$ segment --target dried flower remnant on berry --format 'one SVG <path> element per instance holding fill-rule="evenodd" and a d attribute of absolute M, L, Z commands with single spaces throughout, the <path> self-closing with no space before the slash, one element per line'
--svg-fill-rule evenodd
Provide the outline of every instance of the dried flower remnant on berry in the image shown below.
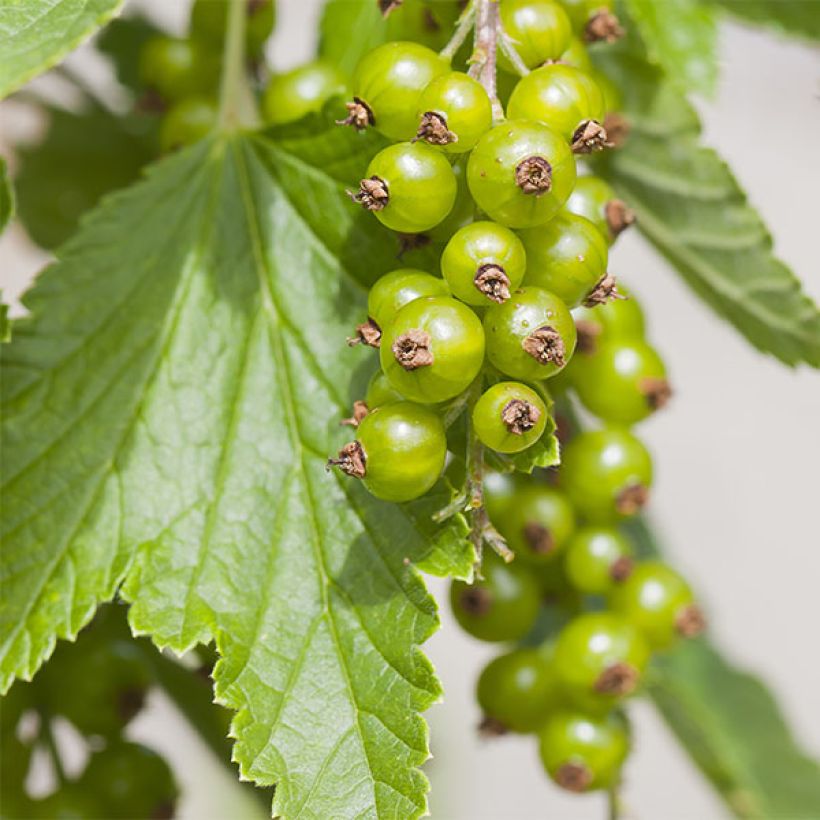
<path fill-rule="evenodd" d="M 432 365 L 434 360 L 431 348 L 431 337 L 427 332 L 416 329 L 412 329 L 396 338 L 392 347 L 392 351 L 396 360 L 404 370 L 411 371 L 423 367 Z"/>
<path fill-rule="evenodd" d="M 356 330 L 356 335 L 347 339 L 347 345 L 352 346 L 360 344 L 364 344 L 371 347 L 379 348 L 382 334 L 379 326 L 372 318 L 368 318 L 367 322 L 357 325 Z"/>
<path fill-rule="evenodd" d="M 374 126 L 375 120 L 372 111 L 364 100 L 358 97 L 354 97 L 353 100 L 346 103 L 347 115 L 344 119 L 336 120 L 336 125 L 342 125 L 351 126 L 358 130 L 363 130 L 369 126 Z"/>
<path fill-rule="evenodd" d="M 506 735 L 509 731 L 506 725 L 501 721 L 493 717 L 485 715 L 480 722 L 478 726 L 478 731 L 480 736 L 486 738 L 492 738 Z"/>
<path fill-rule="evenodd" d="M 524 159 L 517 166 L 515 172 L 516 185 L 527 195 L 539 195 L 549 192 L 552 186 L 552 167 L 548 160 L 540 156 L 532 156 Z"/>
<path fill-rule="evenodd" d="M 602 331 L 601 326 L 596 322 L 584 319 L 576 321 L 577 344 L 577 348 L 581 353 L 588 354 L 594 353 L 597 348 L 597 339 Z"/>
<path fill-rule="evenodd" d="M 656 410 L 661 409 L 668 404 L 673 394 L 672 388 L 666 378 L 646 377 L 640 380 L 639 389 L 646 398 L 647 403 L 652 410 Z"/>
<path fill-rule="evenodd" d="M 493 264 L 485 264 L 480 266 L 473 281 L 476 289 L 493 302 L 501 304 L 510 298 L 510 281 L 503 267 Z"/>
<path fill-rule="evenodd" d="M 616 499 L 616 509 L 619 514 L 627 516 L 636 514 L 648 503 L 649 497 L 649 491 L 647 487 L 641 484 L 632 484 L 621 490 Z"/>
<path fill-rule="evenodd" d="M 442 146 L 451 144 L 458 141 L 457 135 L 448 129 L 446 119 L 438 113 L 430 111 L 423 114 L 417 133 L 413 141 L 420 140 L 432 145 Z"/>
<path fill-rule="evenodd" d="M 386 207 L 389 201 L 389 193 L 386 183 L 379 176 L 373 176 L 361 180 L 359 190 L 355 195 L 352 191 L 347 191 L 348 196 L 356 202 L 362 205 L 362 207 L 369 211 L 381 211 Z"/>
<path fill-rule="evenodd" d="M 620 661 L 611 664 L 603 670 L 594 685 L 594 689 L 597 693 L 621 697 L 631 694 L 637 687 L 640 678 L 640 674 L 637 669 L 628 663 Z"/>
<path fill-rule="evenodd" d="M 625 32 L 618 19 L 614 14 L 606 9 L 601 9 L 595 12 L 587 23 L 584 32 L 584 38 L 588 43 L 601 42 L 612 43 L 623 37 Z"/>
<path fill-rule="evenodd" d="M 535 427 L 541 416 L 541 410 L 531 403 L 520 399 L 512 399 L 503 407 L 501 415 L 502 421 L 509 432 L 515 435 L 521 435 Z"/>
<path fill-rule="evenodd" d="M 395 10 L 403 4 L 403 0 L 376 0 L 378 6 L 383 18 L 387 18 Z"/>
<path fill-rule="evenodd" d="M 361 444 L 357 441 L 353 441 L 343 447 L 339 452 L 337 458 L 328 460 L 328 467 L 334 466 L 339 468 L 344 474 L 358 478 L 363 478 L 366 474 L 366 456 Z"/>
<path fill-rule="evenodd" d="M 685 638 L 692 638 L 702 633 L 706 627 L 706 619 L 700 607 L 695 604 L 689 604 L 681 609 L 675 620 L 675 627 L 679 635 Z"/>
<path fill-rule="evenodd" d="M 582 793 L 586 791 L 592 783 L 593 777 L 591 772 L 588 767 L 583 764 L 575 762 L 567 762 L 560 766 L 555 775 L 556 782 L 563 788 L 569 791 L 577 793 Z"/>
<path fill-rule="evenodd" d="M 479 586 L 472 586 L 464 589 L 461 593 L 459 599 L 459 603 L 464 611 L 474 616 L 482 616 L 486 614 L 490 611 L 492 604 L 492 595 L 486 588 Z"/>
<path fill-rule="evenodd" d="M 633 572 L 635 564 L 634 560 L 628 556 L 621 556 L 614 561 L 610 567 L 609 574 L 613 581 L 620 583 L 624 582 Z"/>
<path fill-rule="evenodd" d="M 573 134 L 571 145 L 573 152 L 577 154 L 586 154 L 612 147 L 612 143 L 609 140 L 605 127 L 594 120 L 584 120 L 576 129 Z"/>
<path fill-rule="evenodd" d="M 635 213 L 621 199 L 614 199 L 607 202 L 604 209 L 604 217 L 613 240 L 636 221 Z"/>
<path fill-rule="evenodd" d="M 359 423 L 368 415 L 369 411 L 368 405 L 364 401 L 356 400 L 353 404 L 352 414 L 350 417 L 343 419 L 340 423 L 341 425 L 353 427 L 358 427 Z"/>
<path fill-rule="evenodd" d="M 584 307 L 594 307 L 616 299 L 622 299 L 627 298 L 618 292 L 617 287 L 617 281 L 616 276 L 606 273 L 598 282 L 583 301 Z"/>
<path fill-rule="evenodd" d="M 543 556 L 549 555 L 555 549 L 555 540 L 550 530 L 541 524 L 534 522 L 529 522 L 524 525 L 523 532 L 524 539 L 530 547 L 533 553 Z"/>
<path fill-rule="evenodd" d="M 560 368 L 565 365 L 565 347 L 559 332 L 550 326 L 546 325 L 537 329 L 523 340 L 522 348 L 542 365 L 554 364 Z"/>

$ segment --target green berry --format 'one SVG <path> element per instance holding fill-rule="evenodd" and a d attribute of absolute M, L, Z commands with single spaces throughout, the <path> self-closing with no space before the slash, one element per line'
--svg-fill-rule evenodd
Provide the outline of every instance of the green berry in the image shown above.
<path fill-rule="evenodd" d="M 578 337 L 578 350 L 582 353 L 593 353 L 597 348 L 598 344 L 613 340 L 641 340 L 645 331 L 645 322 L 643 312 L 638 301 L 632 293 L 619 281 L 618 286 L 619 297 L 593 307 L 578 307 L 572 311 L 575 320 Z"/>
<path fill-rule="evenodd" d="M 573 36 L 564 52 L 559 57 L 560 62 L 573 66 L 581 70 L 589 73 L 593 73 L 593 66 L 587 49 L 583 42 L 577 37 Z"/>
<path fill-rule="evenodd" d="M 217 119 L 217 108 L 215 104 L 210 98 L 195 96 L 186 98 L 173 105 L 164 117 L 161 125 L 159 138 L 162 151 L 169 152 L 193 143 L 207 136 L 215 126 Z"/>
<path fill-rule="evenodd" d="M 565 206 L 566 210 L 593 223 L 610 245 L 621 232 L 634 222 L 634 215 L 622 200 L 618 199 L 612 187 L 602 178 L 591 176 L 578 177 L 576 185 Z"/>
<path fill-rule="evenodd" d="M 551 560 L 562 550 L 575 529 L 575 513 L 564 493 L 545 484 L 527 482 L 517 492 L 514 501 L 503 514 L 493 521 L 516 556 L 529 562 L 543 563 Z"/>
<path fill-rule="evenodd" d="M 154 90 L 166 101 L 175 101 L 194 95 L 212 95 L 217 89 L 220 70 L 220 62 L 218 53 L 194 41 L 182 40 L 161 36 L 157 36 L 147 41 L 140 54 L 139 65 L 140 78 L 145 85 Z"/>
<path fill-rule="evenodd" d="M 608 113 L 620 111 L 623 107 L 623 96 L 621 91 L 610 76 L 593 68 L 590 72 L 591 75 L 599 87 L 604 96 L 605 111 Z"/>
<path fill-rule="evenodd" d="M 450 296 L 447 284 L 441 279 L 419 270 L 410 268 L 401 268 L 383 275 L 372 286 L 368 295 L 368 315 L 381 328 L 386 327 L 393 319 L 400 308 L 421 297 L 434 296 Z"/>
<path fill-rule="evenodd" d="M 542 398 L 533 390 L 525 385 L 515 382 L 499 382 L 485 391 L 475 405 L 472 414 L 472 420 L 475 433 L 485 446 L 498 452 L 507 453 L 520 452 L 538 441 L 545 429 L 547 417 L 547 408 Z"/>
<path fill-rule="evenodd" d="M 644 341 L 635 339 L 614 339 L 597 344 L 594 352 L 584 355 L 573 369 L 571 382 L 580 400 L 589 411 L 605 421 L 631 425 L 644 419 L 657 409 L 664 407 L 671 395 L 664 364 L 657 352 Z"/>
<path fill-rule="evenodd" d="M 387 42 L 364 55 L 357 68 L 353 80 L 354 100 L 348 104 L 348 116 L 344 123 L 360 129 L 371 125 L 391 140 L 408 140 L 415 136 L 419 126 L 417 114 L 420 96 L 432 80 L 448 71 L 449 65 L 432 50 L 420 44 L 404 41 Z"/>
<path fill-rule="evenodd" d="M 517 289 L 521 283 L 526 269 L 526 257 L 521 240 L 509 229 L 494 222 L 480 221 L 466 225 L 454 234 L 443 251 L 441 259 L 441 270 L 454 296 L 471 305 L 486 306 L 490 303 L 502 303 L 509 298 L 511 290 Z"/>
<path fill-rule="evenodd" d="M 466 176 L 466 158 L 462 157 L 452 165 L 452 170 L 456 180 L 457 188 L 455 202 L 450 212 L 444 220 L 425 233 L 432 240 L 444 244 L 459 229 L 472 222 L 475 215 L 475 204 L 468 187 Z"/>
<path fill-rule="evenodd" d="M 587 153 L 607 146 L 606 132 L 601 125 L 606 112 L 603 94 L 594 79 L 588 74 L 573 66 L 554 62 L 537 69 L 521 79 L 512 93 L 507 108 L 508 116 L 513 119 L 531 119 L 547 124 L 569 141 L 575 153 Z"/>
<path fill-rule="evenodd" d="M 607 242 L 593 224 L 582 217 L 563 211 L 545 226 L 520 231 L 519 235 L 524 245 L 527 261 L 527 283 L 553 292 L 572 308 L 589 297 L 598 302 L 605 297 L 590 296 L 607 276 L 608 251 Z"/>
<path fill-rule="evenodd" d="M 672 568 L 658 561 L 647 561 L 636 566 L 628 578 L 614 589 L 610 597 L 611 607 L 640 630 L 653 649 L 666 649 L 682 637 L 693 637 L 701 632 L 705 625 L 702 613 L 687 582 Z"/>
<path fill-rule="evenodd" d="M 610 787 L 617 784 L 622 766 L 630 747 L 629 729 L 624 717 L 617 712 L 598 719 L 581 713 L 563 710 L 550 716 L 539 733 L 541 759 L 545 769 L 553 781 L 566 790 L 579 793 Z"/>
<path fill-rule="evenodd" d="M 377 370 L 370 379 L 365 397 L 365 402 L 368 410 L 374 410 L 382 405 L 389 404 L 404 400 L 404 397 L 392 387 L 384 374 L 381 370 Z"/>
<path fill-rule="evenodd" d="M 196 0 L 191 10 L 190 21 L 190 29 L 191 37 L 213 48 L 222 49 L 224 44 L 230 0 Z M 276 11 L 274 0 L 253 0 L 247 3 L 247 15 L 245 29 L 245 40 L 247 54 L 252 57 L 258 56 L 262 50 L 275 25 Z"/>
<path fill-rule="evenodd" d="M 539 612 L 540 598 L 537 583 L 524 567 L 518 566 L 515 562 L 507 564 L 493 554 L 485 553 L 482 568 L 483 579 L 468 584 L 462 581 L 453 581 L 450 591 L 450 601 L 455 618 L 463 629 L 477 639 L 490 642 L 514 641 L 523 638 L 531 629 Z"/>
<path fill-rule="evenodd" d="M 580 708 L 593 714 L 605 713 L 621 700 L 637 690 L 650 656 L 650 648 L 640 632 L 626 619 L 608 612 L 590 612 L 578 616 L 563 628 L 556 640 L 553 661 L 556 675 L 566 696 Z"/>
<path fill-rule="evenodd" d="M 374 212 L 377 218 L 390 229 L 404 233 L 417 233 L 428 230 L 444 220 L 451 210 L 455 201 L 457 188 L 456 178 L 448 161 L 441 153 L 424 144 L 406 142 L 389 146 L 378 153 L 368 165 L 366 178 L 361 181 L 359 192 L 353 198 L 367 210 Z"/>
<path fill-rule="evenodd" d="M 521 483 L 515 474 L 487 471 L 484 475 L 483 487 L 484 503 L 488 515 L 493 522 L 500 520 L 501 516 L 505 514 L 510 505 L 514 503 Z"/>
<path fill-rule="evenodd" d="M 443 470 L 446 454 L 446 437 L 441 418 L 428 408 L 406 401 L 400 401 L 376 407 L 359 422 L 355 441 L 341 448 L 337 459 L 332 459 L 329 463 L 340 468 L 345 474 L 361 479 L 371 494 L 383 500 L 397 502 L 409 501 L 422 495 L 434 485 Z"/>
<path fill-rule="evenodd" d="M 477 204 L 489 217 L 505 226 L 516 228 L 534 227 L 548 222 L 566 202 L 575 184 L 576 174 L 575 160 L 565 140 L 556 132 L 542 124 L 525 120 L 509 120 L 491 129 L 479 141 L 470 156 L 467 168 L 468 185 Z"/>
<path fill-rule="evenodd" d="M 547 655 L 542 649 L 522 648 L 496 657 L 483 669 L 477 683 L 477 699 L 485 717 L 481 727 L 491 733 L 501 733 L 511 731 L 524 733 L 536 731 L 554 708 L 558 697 L 556 680 Z"/>
<path fill-rule="evenodd" d="M 634 566 L 632 546 L 628 539 L 615 528 L 603 526 L 588 525 L 576 531 L 567 544 L 564 563 L 567 578 L 576 589 L 587 594 L 606 594 L 629 576 Z"/>
<path fill-rule="evenodd" d="M 381 366 L 392 386 L 409 399 L 425 403 L 435 403 L 456 397 L 466 389 L 479 373 L 484 359 L 484 335 L 480 321 L 468 307 L 452 298 L 444 297 L 424 297 L 405 305 L 383 330 L 380 348 Z"/>
<path fill-rule="evenodd" d="M 594 42 L 599 41 L 612 42 L 618 39 L 623 33 L 617 19 L 613 14 L 614 0 L 560 0 L 562 6 L 569 17 L 574 32 L 588 42 Z"/>
<path fill-rule="evenodd" d="M 547 0 L 504 0 L 500 4 L 500 18 L 503 29 L 516 51 L 528 68 L 533 69 L 549 60 L 558 59 L 569 45 L 572 34 L 572 29 L 568 16 L 558 3 Z M 499 63 L 502 68 L 512 71 L 512 66 L 504 54 L 499 49 Z"/>
<path fill-rule="evenodd" d="M 560 476 L 561 484 L 579 513 L 591 522 L 606 523 L 636 514 L 646 504 L 652 480 L 652 464 L 650 455 L 642 443 L 627 430 L 616 426 L 611 426 L 595 431 L 588 431 L 575 436 L 563 449 Z"/>
<path fill-rule="evenodd" d="M 492 124 L 492 106 L 486 91 L 478 81 L 462 72 L 450 72 L 436 77 L 426 87 L 418 100 L 416 138 L 437 147 L 450 154 L 458 154 L 471 151 L 482 135 L 489 130 Z"/>
<path fill-rule="evenodd" d="M 262 102 L 262 106 L 266 121 L 272 124 L 283 124 L 299 120 L 309 113 L 319 111 L 327 100 L 334 96 L 343 94 L 346 89 L 346 79 L 334 65 L 323 61 L 315 60 L 285 73 L 273 76 L 265 90 Z"/>
<path fill-rule="evenodd" d="M 548 378 L 561 370 L 571 358 L 575 348 L 576 336 L 574 322 L 566 305 L 554 294 L 537 287 L 527 287 L 516 291 L 504 304 L 491 306 L 483 317 L 488 359 L 502 373 L 513 378 L 525 380 L 538 380 Z"/>

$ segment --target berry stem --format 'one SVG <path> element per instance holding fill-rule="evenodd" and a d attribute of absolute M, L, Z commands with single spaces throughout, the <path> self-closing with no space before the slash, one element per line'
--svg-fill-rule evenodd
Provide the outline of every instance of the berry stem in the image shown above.
<path fill-rule="evenodd" d="M 469 0 L 458 20 L 452 37 L 439 53 L 442 58 L 451 60 L 462 45 L 470 32 L 474 28 L 476 8 L 475 5 L 476 0 Z"/>
<path fill-rule="evenodd" d="M 475 0 L 476 4 L 474 38 L 474 50 L 470 60 L 471 65 L 468 74 L 479 81 L 484 87 L 492 103 L 494 122 L 504 119 L 503 110 L 497 96 L 496 77 L 496 64 L 498 40 L 500 25 L 498 4 L 497 0 Z"/>
<path fill-rule="evenodd" d="M 219 125 L 221 130 L 228 131 L 235 130 L 242 126 L 252 127 L 258 124 L 259 118 L 256 103 L 249 86 L 245 65 L 245 32 L 247 17 L 247 0 L 231 0 L 229 9 L 223 56 L 223 67 L 220 86 L 219 113 Z"/>
<path fill-rule="evenodd" d="M 518 74 L 523 77 L 531 72 L 517 51 L 512 42 L 503 29 L 499 29 L 498 36 L 498 42 L 502 51 Z"/>

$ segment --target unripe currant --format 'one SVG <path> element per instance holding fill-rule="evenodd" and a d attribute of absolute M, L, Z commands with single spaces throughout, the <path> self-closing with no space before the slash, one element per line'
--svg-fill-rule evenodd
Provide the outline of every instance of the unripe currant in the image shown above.
<path fill-rule="evenodd" d="M 521 228 L 537 226 L 548 222 L 566 202 L 575 184 L 576 174 L 575 160 L 569 147 L 561 135 L 542 124 L 525 120 L 510 120 L 492 128 L 482 137 L 470 155 L 467 168 L 468 185 L 475 201 L 492 219 L 508 227 Z"/>
<path fill-rule="evenodd" d="M 139 72 L 142 83 L 159 94 L 164 101 L 176 101 L 192 95 L 212 93 L 218 81 L 220 70 L 220 59 L 208 48 L 195 41 L 178 39 L 162 36 L 156 36 L 147 41 L 141 51 L 139 59 Z"/>
<path fill-rule="evenodd" d="M 561 0 L 561 4 L 569 16 L 574 31 L 588 42 L 596 42 L 601 41 L 611 43 L 623 36 L 623 30 L 617 18 L 613 12 L 614 0 Z"/>
<path fill-rule="evenodd" d="M 599 285 L 605 280 L 615 278 L 607 276 L 608 249 L 606 240 L 589 220 L 562 210 L 556 217 L 544 226 L 523 230 L 518 233 L 525 247 L 527 262 L 527 283 L 553 292 L 571 308 L 585 301 L 593 303 L 604 301 L 616 292 L 609 284 L 598 293 Z"/>
<path fill-rule="evenodd" d="M 424 297 L 405 305 L 384 328 L 380 348 L 381 366 L 392 386 L 407 398 L 424 403 L 435 403 L 451 399 L 463 392 L 477 376 L 483 363 L 485 342 L 481 323 L 472 310 L 462 303 L 447 297 Z"/>
<path fill-rule="evenodd" d="M 367 177 L 361 181 L 358 193 L 349 196 L 371 212 L 388 228 L 404 233 L 418 233 L 434 227 L 448 215 L 455 201 L 457 185 L 455 177 L 448 161 L 442 154 L 424 144 L 406 142 L 389 146 L 378 153 L 371 161 L 367 171 Z"/>
<path fill-rule="evenodd" d="M 504 0 L 500 4 L 500 21 L 505 34 L 526 66 L 532 69 L 550 60 L 558 59 L 570 44 L 572 29 L 570 21 L 566 13 L 560 5 L 552 0 Z M 499 51 L 498 61 L 500 66 L 509 72 L 514 69 L 502 51 Z"/>
<path fill-rule="evenodd" d="M 420 44 L 404 41 L 394 41 L 383 44 L 363 56 L 355 72 L 352 86 L 355 97 L 347 104 L 348 117 L 339 123 L 351 125 L 360 130 L 368 126 L 373 126 L 391 140 L 409 140 L 417 133 L 419 123 L 417 117 L 418 101 L 422 93 L 431 80 L 448 71 L 448 64 L 432 50 Z"/>
<path fill-rule="evenodd" d="M 217 108 L 215 104 L 210 98 L 199 96 L 190 96 L 174 104 L 164 116 L 161 124 L 159 137 L 161 150 L 167 153 L 198 141 L 208 135 L 215 126 L 217 119 Z"/>
<path fill-rule="evenodd" d="M 320 60 L 316 60 L 284 73 L 272 77 L 263 95 L 262 106 L 266 121 L 272 124 L 283 124 L 299 120 L 310 112 L 319 111 L 327 100 L 336 95 L 344 94 L 346 87 L 346 82 L 344 77 L 334 65 Z"/>
<path fill-rule="evenodd" d="M 588 153 L 608 147 L 607 136 L 602 124 L 606 111 L 603 94 L 594 79 L 588 74 L 573 66 L 560 63 L 555 63 L 542 66 L 521 79 L 513 91 L 507 107 L 508 116 L 514 119 L 531 119 L 547 124 L 569 141 L 575 153 Z"/>
<path fill-rule="evenodd" d="M 511 291 L 517 289 L 523 279 L 526 267 L 526 257 L 521 240 L 508 228 L 493 222 L 479 221 L 462 227 L 451 238 L 441 255 L 441 269 L 453 295 L 470 305 L 487 306 L 491 303 L 502 303 L 508 299 Z"/>
<path fill-rule="evenodd" d="M 618 284 L 619 297 L 593 307 L 580 306 L 572 311 L 575 320 L 578 337 L 578 353 L 590 354 L 594 352 L 599 344 L 612 340 L 642 340 L 645 330 L 645 323 L 643 312 L 637 299 L 631 291 L 626 289 L 619 279 Z"/>
<path fill-rule="evenodd" d="M 473 408 L 472 420 L 475 433 L 484 445 L 495 451 L 505 453 L 514 453 L 522 451 L 538 441 L 545 429 L 547 417 L 547 408 L 542 398 L 532 389 L 520 383 L 514 382 L 499 382 L 483 393 Z"/>
<path fill-rule="evenodd" d="M 512 378 L 537 381 L 555 375 L 568 363 L 575 349 L 576 335 L 573 319 L 568 309 L 561 299 L 549 292 L 537 287 L 527 287 L 514 292 L 508 301 L 489 308 L 484 317 L 484 329 L 489 360 L 499 371 Z"/>
<path fill-rule="evenodd" d="M 572 37 L 566 49 L 559 57 L 559 62 L 573 66 L 588 73 L 593 72 L 593 67 L 586 45 L 577 37 Z"/>
<path fill-rule="evenodd" d="M 564 563 L 567 578 L 577 590 L 587 594 L 606 594 L 629 577 L 634 567 L 633 551 L 630 541 L 614 527 L 587 525 L 576 531 L 567 544 Z"/>
<path fill-rule="evenodd" d="M 603 179 L 593 176 L 578 177 L 575 187 L 564 208 L 571 213 L 587 219 L 594 224 L 610 245 L 635 219 L 634 212 L 629 209 L 623 201 L 618 198 L 610 185 Z"/>
<path fill-rule="evenodd" d="M 360 421 L 355 440 L 341 449 L 337 458 L 329 460 L 329 465 L 338 467 L 347 475 L 361 479 L 369 491 L 379 499 L 396 502 L 409 501 L 422 495 L 434 485 L 443 470 L 446 454 L 446 439 L 443 424 L 439 416 L 426 407 L 404 401 L 383 405 L 372 410 Z"/>

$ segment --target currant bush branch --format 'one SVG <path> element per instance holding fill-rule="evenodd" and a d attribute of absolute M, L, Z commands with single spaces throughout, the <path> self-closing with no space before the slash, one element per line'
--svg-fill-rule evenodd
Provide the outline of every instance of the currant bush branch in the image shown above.
<path fill-rule="evenodd" d="M 470 61 L 469 75 L 480 82 L 484 87 L 492 103 L 493 109 L 493 119 L 498 122 L 504 118 L 503 110 L 497 96 L 496 73 L 496 64 L 498 37 L 500 27 L 498 5 L 497 0 L 476 0 L 476 14 L 474 34 L 474 49 Z"/>
<path fill-rule="evenodd" d="M 222 130 L 231 131 L 243 126 L 251 127 L 258 124 L 259 118 L 256 103 L 250 89 L 245 64 L 245 33 L 247 18 L 247 0 L 231 0 L 229 10 L 223 57 L 223 67 L 220 85 L 219 114 L 219 125 Z"/>
<path fill-rule="evenodd" d="M 475 4 L 476 0 L 470 0 L 458 20 L 452 37 L 440 52 L 440 56 L 445 59 L 451 60 L 462 45 L 473 28 L 475 23 L 475 15 L 476 11 Z"/>

